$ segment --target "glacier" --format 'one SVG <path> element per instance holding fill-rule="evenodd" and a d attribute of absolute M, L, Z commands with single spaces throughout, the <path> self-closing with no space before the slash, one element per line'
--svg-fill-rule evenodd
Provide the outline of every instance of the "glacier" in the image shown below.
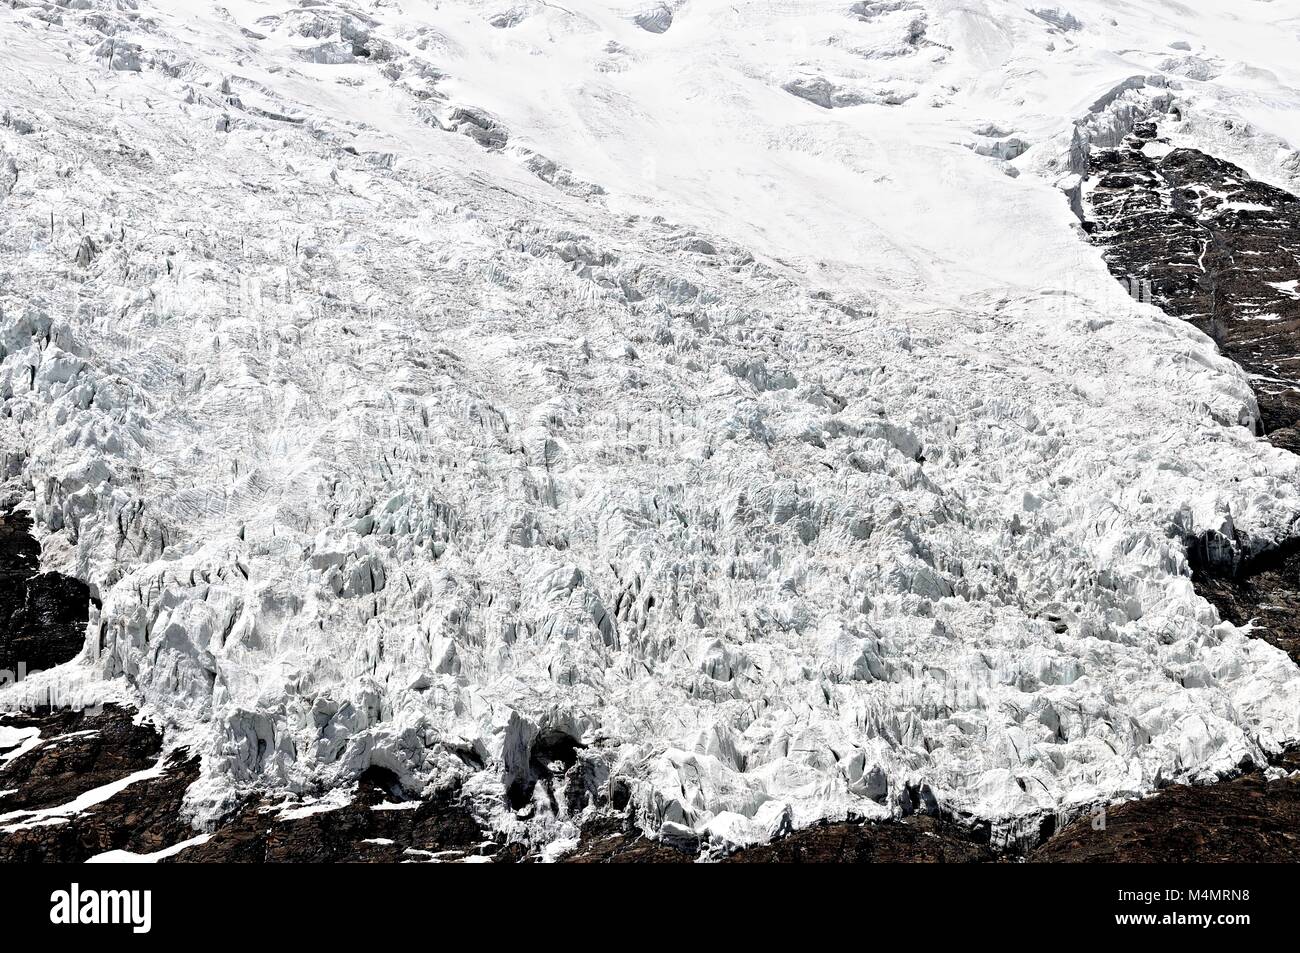
<path fill-rule="evenodd" d="M 1225 621 L 1191 587 L 1186 541 L 1216 532 L 1260 551 L 1298 534 L 1298 459 L 1253 434 L 1258 411 L 1247 376 L 1195 328 L 1125 294 L 1080 229 L 1090 150 L 1155 119 L 1170 141 L 1202 144 L 1283 189 L 1300 180 L 1300 12 L 1288 3 L 1075 2 L 1041 9 L 999 0 L 565 2 L 17 0 L 0 12 L 0 464 L 4 498 L 31 511 L 46 567 L 86 581 L 95 604 L 79 658 L 0 691 L 0 702 L 129 700 L 204 760 L 186 802 L 197 827 L 209 826 L 251 792 L 323 797 L 379 765 L 414 792 L 462 789 L 488 826 L 552 851 L 573 840 L 586 810 L 625 798 L 645 831 L 721 845 L 748 845 L 821 819 L 935 810 L 988 822 L 1003 841 L 1093 805 L 1225 775 L 1300 741 L 1300 672 L 1286 654 Z"/>

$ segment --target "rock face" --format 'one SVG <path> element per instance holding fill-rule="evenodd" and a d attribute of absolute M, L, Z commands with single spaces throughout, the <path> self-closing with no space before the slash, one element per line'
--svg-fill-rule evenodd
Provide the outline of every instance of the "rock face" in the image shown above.
<path fill-rule="evenodd" d="M 826 109 L 859 105 L 865 101 L 860 95 L 842 90 L 823 77 L 812 77 L 792 80 L 783 86 L 786 91 Z"/>
<path fill-rule="evenodd" d="M 1242 561 L 1233 572 L 1214 571 L 1210 566 L 1197 566 L 1193 576 L 1198 592 L 1216 606 L 1222 618 L 1238 625 L 1254 624 L 1253 633 L 1288 653 L 1300 665 L 1300 546 L 1292 543 Z"/>
<path fill-rule="evenodd" d="M 1119 148 L 1094 152 L 1092 162 L 1095 180 L 1088 192 L 1087 223 L 1092 239 L 1106 248 L 1105 258 L 1113 273 L 1138 297 L 1190 321 L 1214 338 L 1224 353 L 1248 371 L 1258 398 L 1260 417 L 1257 428 L 1276 445 L 1294 451 L 1300 450 L 1300 248 L 1300 199 L 1286 191 L 1253 179 L 1241 168 L 1191 148 L 1172 148 L 1157 137 L 1155 124 L 1144 124 Z"/>
<path fill-rule="evenodd" d="M 1144 123 L 1118 148 L 1093 154 L 1094 180 L 1089 187 L 1085 224 L 1093 241 L 1105 247 L 1105 258 L 1114 275 L 1135 297 L 1191 322 L 1213 337 L 1223 352 L 1248 371 L 1259 402 L 1259 421 L 1245 421 L 1277 446 L 1300 452 L 1300 213 L 1300 199 L 1286 191 L 1254 180 L 1241 168 L 1194 149 L 1168 147 L 1154 124 Z M 1300 662 L 1300 549 L 1294 541 L 1256 551 L 1229 523 L 1223 530 L 1190 540 L 1189 558 L 1197 591 L 1215 605 L 1222 618 L 1239 625 L 1255 622 L 1255 632 Z"/>
<path fill-rule="evenodd" d="M 0 515 L 0 685 L 71 660 L 79 654 L 84 642 L 89 603 L 88 588 L 79 581 L 57 573 L 38 573 L 40 546 L 30 535 L 31 521 L 24 513 L 12 511 Z"/>
<path fill-rule="evenodd" d="M 906 821 L 879 823 L 852 821 L 821 824 L 789 833 L 768 843 L 723 854 L 713 859 L 728 863 L 960 863 L 991 862 L 1001 856 L 974 831 L 929 817 L 916 817 Z M 587 825 L 576 849 L 562 858 L 563 863 L 681 863 L 697 861 L 696 852 L 651 839 L 618 818 L 601 818 Z"/>
<path fill-rule="evenodd" d="M 1300 755 L 1292 753 L 1269 773 L 1258 771 L 1213 785 L 1173 786 L 1150 798 L 1109 808 L 1104 819 L 1084 818 L 1062 830 L 1028 857 L 1031 862 L 1170 863 L 1300 863 Z M 1277 778 L 1284 771 L 1289 776 Z"/>
<path fill-rule="evenodd" d="M 135 724 L 134 713 L 111 704 L 100 711 L 54 711 L 0 714 L 0 844 L 0 862 L 80 862 L 96 854 L 119 848 L 147 854 L 194 835 L 178 812 L 184 792 L 197 775 L 197 761 L 183 758 L 169 760 L 166 772 L 130 786 L 98 805 L 92 792 L 109 790 L 135 775 L 149 773 L 161 758 L 161 734 L 151 726 Z M 67 805 L 87 804 L 83 811 Z"/>
<path fill-rule="evenodd" d="M 290 806 L 286 809 L 284 803 L 253 803 L 244 807 L 202 842 L 175 854 L 168 862 L 192 863 L 199 862 L 447 862 L 487 860 L 501 852 L 501 860 L 516 856 L 480 827 L 465 804 L 450 794 L 422 800 L 403 799 L 394 774 L 373 767 L 332 803 Z"/>
<path fill-rule="evenodd" d="M 128 710 L 111 704 L 100 711 L 13 713 L 0 716 L 0 862 L 82 862 L 101 855 L 105 861 L 133 855 L 174 862 L 299 862 L 439 860 L 490 856 L 502 845 L 485 834 L 458 798 L 447 793 L 416 801 L 404 796 L 394 774 L 374 768 L 333 799 L 304 799 L 294 802 L 249 800 L 209 833 L 196 832 L 182 808 L 185 791 L 199 776 L 199 760 L 182 749 L 163 755 L 161 733 Z"/>
<path fill-rule="evenodd" d="M 902 822 L 886 823 L 844 823 L 824 824 L 801 830 L 768 843 L 739 851 L 725 858 L 724 863 L 976 863 L 994 861 L 1000 856 L 987 843 L 968 830 L 930 818 L 919 817 Z"/>
<path fill-rule="evenodd" d="M 664 3 L 659 3 L 648 7 L 634 15 L 633 20 L 641 29 L 654 34 L 666 33 L 673 23 L 673 12 L 671 7 Z"/>

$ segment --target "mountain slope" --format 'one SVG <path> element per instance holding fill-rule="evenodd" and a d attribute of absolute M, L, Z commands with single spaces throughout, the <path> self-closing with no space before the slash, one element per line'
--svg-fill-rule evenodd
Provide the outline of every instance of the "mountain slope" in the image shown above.
<path fill-rule="evenodd" d="M 1295 457 L 1254 438 L 1257 409 L 1245 376 L 1197 330 L 1123 294 L 1073 216 L 1090 150 L 1155 117 L 1166 135 L 1196 137 L 1278 186 L 1295 172 L 1295 75 L 1285 38 L 1300 29 L 1277 5 L 1082 4 L 1036 14 L 1009 3 L 723 4 L 210 4 L 89 1 L 2 9 L 0 165 L 0 437 L 11 494 L 30 503 L 48 566 L 84 579 L 98 601 L 80 659 L 6 690 L 0 701 L 127 692 L 204 758 L 188 804 L 204 823 L 253 790 L 319 794 L 383 767 L 415 791 L 460 785 L 490 824 L 541 843 L 573 836 L 579 811 L 625 788 L 646 830 L 745 844 L 820 818 L 940 809 L 987 819 L 1011 839 L 1039 818 L 1256 762 L 1300 736 L 1300 673 L 1286 655 L 1226 623 L 1191 589 L 1185 539 L 1231 528 L 1256 549 L 1290 538 L 1300 508 Z"/>

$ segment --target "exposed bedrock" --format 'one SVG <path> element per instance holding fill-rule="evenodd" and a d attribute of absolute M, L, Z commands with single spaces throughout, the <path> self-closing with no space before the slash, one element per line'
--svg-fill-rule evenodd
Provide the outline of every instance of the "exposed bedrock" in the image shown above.
<path fill-rule="evenodd" d="M 76 657 L 83 645 L 89 605 L 89 589 L 80 581 L 59 574 L 38 572 L 40 546 L 30 534 L 31 521 L 23 512 L 0 513 L 0 680 L 13 681 L 35 671 L 47 669 Z"/>
<path fill-rule="evenodd" d="M 742 849 L 718 858 L 727 863 L 976 863 L 996 860 L 1000 855 L 974 832 L 930 816 L 919 816 L 902 821 L 882 822 L 849 821 L 819 824 L 783 835 L 767 843 Z M 578 848 L 562 859 L 567 863 L 678 863 L 695 861 L 698 855 L 660 840 L 651 840 L 635 829 L 626 827 L 619 819 L 606 817 L 586 826 Z"/>
<path fill-rule="evenodd" d="M 100 710 L 48 710 L 0 715 L 0 862 L 79 862 L 107 850 L 128 848 L 145 854 L 194 835 L 177 810 L 186 789 L 197 774 L 199 762 L 182 758 L 169 765 L 169 771 L 128 786 L 95 805 L 94 791 L 112 791 L 134 776 L 146 774 L 160 761 L 162 745 L 161 734 L 148 725 L 136 723 L 133 711 L 110 705 Z M 85 804 L 84 811 L 68 807 Z"/>
<path fill-rule="evenodd" d="M 1300 451 L 1300 199 L 1281 189 L 1255 180 L 1239 167 L 1194 149 L 1174 148 L 1160 138 L 1154 123 L 1143 123 L 1118 147 L 1093 154 L 1094 177 L 1088 188 L 1085 226 L 1117 279 L 1136 297 L 1189 321 L 1214 338 L 1222 352 L 1247 370 L 1258 401 L 1259 419 L 1242 421 L 1281 448 Z M 1229 518 L 1221 529 L 1187 535 L 1188 559 L 1197 591 L 1215 605 L 1222 618 L 1239 625 L 1255 622 L 1257 634 L 1300 661 L 1300 540 L 1264 547 L 1238 532 Z"/>
<path fill-rule="evenodd" d="M 392 772 L 373 767 L 335 797 L 296 799 L 290 802 L 250 798 L 213 830 L 196 831 L 182 807 L 186 789 L 199 777 L 200 758 L 183 749 L 163 753 L 161 732 L 128 709 L 110 705 L 95 711 L 49 711 L 0 714 L 0 862 L 82 862 L 99 856 L 105 861 L 144 858 L 155 861 L 296 862 L 444 860 L 486 856 L 504 845 L 484 834 L 455 792 L 440 792 L 419 801 L 409 800 Z"/>
<path fill-rule="evenodd" d="M 1253 624 L 1253 633 L 1286 652 L 1300 665 L 1300 540 L 1295 539 L 1252 557 L 1238 558 L 1230 563 L 1213 563 L 1203 557 L 1207 542 L 1199 537 L 1189 548 L 1189 561 L 1197 591 L 1214 605 L 1222 618 L 1237 625 Z M 1221 552 L 1222 540 L 1217 543 Z"/>
<path fill-rule="evenodd" d="M 1155 124 L 1142 124 L 1119 148 L 1093 152 L 1086 225 L 1094 242 L 1103 246 L 1110 271 L 1137 296 L 1195 324 L 1216 340 L 1223 352 L 1250 373 L 1261 411 L 1257 429 L 1279 447 L 1300 451 L 1300 383 L 1300 200 L 1290 193 L 1254 179 L 1237 166 L 1192 149 L 1172 148 L 1157 138 Z"/>
<path fill-rule="evenodd" d="M 1266 771 L 1255 771 L 1212 785 L 1173 785 L 1148 798 L 1113 806 L 1103 815 L 1082 818 L 1068 826 L 1028 856 L 1030 862 L 1152 863 L 1297 862 L 1300 856 L 1300 754 L 1293 753 Z"/>

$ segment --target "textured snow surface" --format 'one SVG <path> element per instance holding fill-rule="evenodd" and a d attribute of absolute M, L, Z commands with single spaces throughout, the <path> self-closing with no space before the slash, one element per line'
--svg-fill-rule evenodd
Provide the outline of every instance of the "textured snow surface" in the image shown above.
<path fill-rule="evenodd" d="M 252 790 L 325 796 L 374 764 L 396 771 L 413 791 L 460 782 L 489 822 L 540 842 L 571 839 L 583 797 L 548 797 L 533 782 L 555 752 L 579 746 L 567 793 L 629 787 L 643 826 L 739 844 L 846 811 L 877 817 L 936 805 L 989 819 L 1009 837 L 1046 814 L 1226 771 L 1300 737 L 1300 671 L 1280 652 L 1225 623 L 1192 591 L 1183 536 L 1234 527 L 1259 546 L 1289 536 L 1300 511 L 1296 459 L 1251 436 L 1255 404 L 1244 376 L 1197 331 L 1123 295 L 1071 214 L 1090 147 L 1115 141 L 1143 118 L 1286 186 L 1300 173 L 1300 19 L 1294 2 L 1014 4 L 1010 2 L 383 2 L 76 0 L 64 6 L 24 0 L 0 10 L 0 462 L 10 495 L 30 503 L 49 567 L 87 579 L 97 597 L 82 658 L 0 694 L 15 703 L 58 684 L 92 694 L 126 690 L 205 759 L 190 806 L 206 822 Z"/>

